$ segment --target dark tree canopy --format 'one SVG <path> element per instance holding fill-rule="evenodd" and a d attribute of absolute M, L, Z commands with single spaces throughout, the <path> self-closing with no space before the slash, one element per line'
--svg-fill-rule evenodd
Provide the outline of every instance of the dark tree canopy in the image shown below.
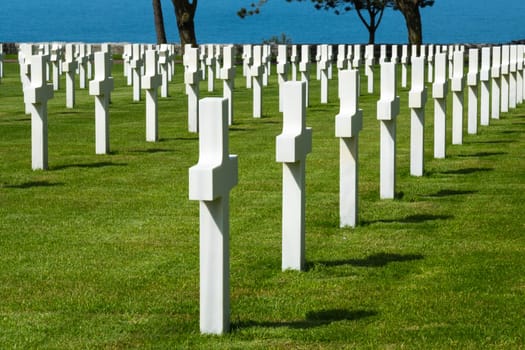
<path fill-rule="evenodd" d="M 375 39 L 375 32 L 381 22 L 384 10 L 389 7 L 402 12 L 407 26 L 409 43 L 414 44 L 422 44 L 422 29 L 419 8 L 433 5 L 435 0 L 284 0 L 287 2 L 306 2 L 310 1 L 316 9 L 333 10 L 336 15 L 353 10 L 357 12 L 358 16 L 369 32 L 369 42 L 373 43 Z M 242 8 L 237 12 L 238 16 L 242 18 L 259 13 L 261 6 L 265 4 L 268 0 L 261 0 L 251 4 L 249 8 Z"/>

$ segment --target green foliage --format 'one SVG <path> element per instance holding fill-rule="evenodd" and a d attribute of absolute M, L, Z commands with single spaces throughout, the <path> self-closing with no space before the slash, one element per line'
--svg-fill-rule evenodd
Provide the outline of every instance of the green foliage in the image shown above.
<path fill-rule="evenodd" d="M 292 44 L 292 38 L 288 36 L 284 33 L 281 33 L 280 36 L 273 36 L 268 39 L 263 39 L 262 44 L 282 45 Z"/>
<path fill-rule="evenodd" d="M 235 95 L 235 122 L 230 131 L 230 152 L 239 156 L 239 184 L 231 192 L 231 333 L 221 337 L 199 335 L 198 203 L 188 201 L 188 168 L 198 161 L 198 136 L 187 132 L 186 100 L 180 67 L 170 88 L 171 98 L 160 100 L 160 143 L 145 143 L 144 102 L 132 102 L 132 92 L 122 77 L 122 65 L 114 62 L 115 87 L 111 107 L 111 155 L 94 155 L 94 103 L 85 90 L 77 91 L 77 108 L 66 110 L 64 89 L 56 93 L 49 106 L 49 171 L 30 170 L 30 119 L 24 112 L 19 75 L 15 63 L 6 63 L 6 76 L 0 84 L 0 340 L 1 348 L 98 349 L 104 348 L 209 349 L 480 349 L 485 348 L 520 349 L 525 343 L 524 303 L 525 297 L 524 177 L 525 110 L 522 106 L 480 130 L 479 135 L 465 135 L 463 146 L 449 146 L 446 160 L 432 159 L 433 102 L 427 102 L 426 173 L 421 179 L 409 176 L 409 131 L 408 90 L 399 90 L 402 107 L 398 120 L 398 199 L 391 201 L 379 200 L 379 123 L 374 116 L 378 95 L 362 94 L 359 105 L 364 111 L 364 126 L 360 136 L 360 226 L 354 229 L 340 229 L 338 219 L 339 146 L 334 134 L 334 118 L 338 111 L 337 80 L 330 81 L 330 104 L 320 105 L 319 83 L 312 73 L 311 104 L 307 111 L 307 125 L 313 128 L 313 152 L 307 157 L 306 192 L 307 270 L 303 272 L 281 272 L 281 166 L 275 162 L 275 136 L 281 132 L 276 73 L 271 75 L 270 86 L 264 89 L 264 118 L 251 118 L 251 95 L 238 68 Z M 221 93 L 208 94 L 202 82 L 202 97 Z M 362 92 L 366 91 L 366 80 L 362 78 Z"/>

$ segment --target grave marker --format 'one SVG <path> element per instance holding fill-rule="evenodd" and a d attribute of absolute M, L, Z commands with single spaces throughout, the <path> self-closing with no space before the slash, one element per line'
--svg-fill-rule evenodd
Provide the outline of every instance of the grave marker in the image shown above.
<path fill-rule="evenodd" d="M 253 79 L 252 85 L 253 95 L 253 118 L 262 118 L 262 75 L 264 71 L 264 67 L 262 65 L 262 46 L 257 45 L 253 47 L 253 64 L 251 68 L 250 75 Z"/>
<path fill-rule="evenodd" d="M 299 59 L 297 50 L 298 46 L 296 45 L 291 45 L 291 52 L 290 61 L 290 65 L 292 69 L 292 79 L 293 81 L 297 80 L 297 66 Z"/>
<path fill-rule="evenodd" d="M 340 227 L 355 227 L 357 223 L 358 213 L 358 137 L 359 133 L 362 128 L 362 110 L 358 108 L 359 88 L 358 90 L 359 70 L 343 70 L 339 72 L 339 88 L 340 110 L 339 114 L 335 117 L 335 136 L 340 138 L 340 190 L 339 199 Z"/>
<path fill-rule="evenodd" d="M 367 45 L 365 49 L 365 74 L 368 78 L 368 83 L 367 87 L 369 95 L 370 94 L 372 94 L 374 90 L 374 74 L 373 70 L 374 60 L 374 45 Z"/>
<path fill-rule="evenodd" d="M 467 78 L 468 92 L 468 134 L 476 134 L 478 121 L 477 122 L 478 108 L 478 86 L 479 76 L 478 72 L 479 64 L 479 49 L 469 49 L 469 70 Z"/>
<path fill-rule="evenodd" d="M 60 71 L 59 66 L 61 61 L 62 55 L 62 45 L 58 44 L 53 44 L 50 51 L 51 55 L 50 56 L 50 60 L 52 68 L 53 86 L 54 91 L 58 91 L 60 88 Z"/>
<path fill-rule="evenodd" d="M 243 74 L 246 78 L 246 86 L 247 88 L 251 88 L 251 79 L 252 81 L 251 72 L 251 66 L 253 62 L 252 53 L 252 45 L 243 45 L 243 52 L 242 56 L 243 60 Z"/>
<path fill-rule="evenodd" d="M 516 70 L 516 103 L 518 104 L 522 104 L 523 102 L 523 45 L 518 45 L 517 49 Z"/>
<path fill-rule="evenodd" d="M 75 59 L 75 46 L 72 44 L 66 44 L 65 51 L 65 60 L 62 65 L 62 69 L 66 74 L 66 108 L 73 108 L 75 104 L 75 73 L 77 66 L 77 62 Z"/>
<path fill-rule="evenodd" d="M 262 48 L 263 51 L 262 56 L 263 76 L 263 86 L 268 86 L 268 82 L 271 69 L 271 47 L 268 45 L 263 45 Z"/>
<path fill-rule="evenodd" d="M 31 133 L 32 155 L 32 170 L 43 170 L 48 168 L 48 133 L 47 104 L 49 99 L 53 98 L 53 89 L 52 85 L 46 83 L 46 69 L 49 56 L 39 55 L 34 55 L 25 58 L 30 61 L 31 69 L 31 82 L 24 89 L 24 101 L 27 106 L 30 106 L 31 118 Z"/>
<path fill-rule="evenodd" d="M 517 77 L 517 45 L 510 45 L 510 54 L 509 77 L 509 108 L 516 109 L 517 101 L 517 81 L 516 83 Z"/>
<path fill-rule="evenodd" d="M 3 48 L 3 43 L 0 42 L 0 79 L 4 77 L 3 66 L 4 55 Z"/>
<path fill-rule="evenodd" d="M 501 101 L 500 99 L 501 107 L 500 112 L 509 112 L 509 86 L 510 64 L 510 45 L 502 45 L 501 68 Z"/>
<path fill-rule="evenodd" d="M 481 53 L 480 86 L 481 93 L 480 100 L 480 125 L 489 125 L 490 113 L 490 89 L 489 91 L 490 83 L 491 57 L 491 47 L 483 47 Z"/>
<path fill-rule="evenodd" d="M 283 108 L 282 87 L 283 83 L 288 80 L 288 76 L 289 64 L 287 60 L 287 45 L 278 45 L 277 68 L 278 79 L 279 91 L 279 111 L 282 112 Z"/>
<path fill-rule="evenodd" d="M 84 44 L 79 44 L 78 43 L 76 52 L 77 54 L 77 59 L 76 57 L 79 79 L 79 85 L 80 89 L 85 89 L 86 87 L 87 67 L 87 63 L 88 59 L 86 51 L 86 45 Z"/>
<path fill-rule="evenodd" d="M 411 89 L 409 93 L 409 108 L 411 108 L 411 124 L 410 159 L 410 174 L 413 176 L 423 176 L 424 166 L 424 138 L 425 116 L 425 106 L 427 99 L 427 91 L 424 84 L 425 78 L 425 59 L 422 57 L 412 57 L 412 78 Z"/>
<path fill-rule="evenodd" d="M 337 62 L 337 67 L 339 71 L 345 69 L 345 65 L 347 57 L 346 56 L 346 45 L 338 45 Z"/>
<path fill-rule="evenodd" d="M 282 270 L 292 269 L 297 270 L 303 270 L 305 261 L 305 167 L 306 155 L 312 151 L 312 130 L 305 126 L 305 82 L 294 82 L 290 81 L 283 84 L 283 96 L 284 100 L 283 109 L 283 131 L 276 139 L 276 161 L 283 163 L 283 187 L 282 210 Z"/>
<path fill-rule="evenodd" d="M 325 104 L 328 103 L 328 75 L 329 61 L 328 45 L 321 45 L 321 58 L 318 64 L 319 68 L 321 84 L 321 103 Z"/>
<path fill-rule="evenodd" d="M 432 94 L 434 101 L 434 158 L 445 158 L 446 154 L 446 99 L 448 90 L 447 77 L 447 53 L 439 53 L 434 56 L 435 62 L 435 75 L 434 82 L 432 86 Z"/>
<path fill-rule="evenodd" d="M 492 67 L 491 71 L 492 85 L 492 94 L 491 92 L 492 100 L 492 108 L 491 119 L 499 119 L 500 114 L 500 110 L 501 82 L 501 46 L 496 46 L 492 48 Z"/>
<path fill-rule="evenodd" d="M 427 65 L 428 69 L 427 70 L 428 75 L 427 77 L 427 81 L 428 83 L 432 83 L 433 81 L 433 77 L 434 71 L 433 73 L 434 67 L 434 45 L 432 44 L 428 46 Z"/>
<path fill-rule="evenodd" d="M 233 120 L 233 95 L 235 76 L 236 71 L 234 59 L 235 59 L 235 47 L 231 45 L 223 46 L 223 67 L 220 71 L 220 77 L 223 81 L 223 93 L 228 102 L 228 124 L 232 126 Z"/>
<path fill-rule="evenodd" d="M 355 69 L 359 69 L 359 68 L 361 64 L 361 47 L 359 44 L 355 44 L 354 47 L 354 52 L 352 66 Z M 360 83 L 359 84 L 360 86 Z"/>
<path fill-rule="evenodd" d="M 161 93 L 161 97 L 166 98 L 169 94 L 169 72 L 170 68 L 169 58 L 170 54 L 169 52 L 169 48 L 167 44 L 161 44 L 158 51 L 159 58 L 159 62 L 160 74 L 162 78 Z"/>
<path fill-rule="evenodd" d="M 395 63 L 390 62 L 381 65 L 381 84 L 380 99 L 377 103 L 377 118 L 380 122 L 380 199 L 393 199 L 395 196 L 396 170 L 396 118 L 399 113 L 399 98 L 396 94 L 397 79 L 396 74 L 396 67 Z"/>
<path fill-rule="evenodd" d="M 157 51 L 151 49 L 146 51 L 145 56 L 145 74 L 142 78 L 141 84 L 143 89 L 146 90 L 146 141 L 151 142 L 158 142 L 158 89 L 162 82 L 162 78 L 158 71 L 158 55 Z"/>
<path fill-rule="evenodd" d="M 140 44 L 132 44 L 132 55 L 130 63 L 131 70 L 132 74 L 133 88 L 133 101 L 141 101 L 141 70 L 143 67 L 143 52 L 142 48 Z"/>
<path fill-rule="evenodd" d="M 206 334 L 221 334 L 229 330 L 230 324 L 229 269 L 229 193 L 238 181 L 238 167 L 237 156 L 229 154 L 227 118 L 227 102 L 225 98 L 206 98 L 200 101 L 200 108 L 199 124 L 201 128 L 199 138 L 199 160 L 197 164 L 189 169 L 189 200 L 200 200 L 200 253 L 200 332 Z"/>
<path fill-rule="evenodd" d="M 189 45 L 186 45 L 183 60 L 185 68 L 184 80 L 186 87 L 186 93 L 188 96 L 188 132 L 198 132 L 199 128 L 199 84 L 201 75 L 199 69 L 199 48 L 194 48 Z"/>
<path fill-rule="evenodd" d="M 464 51 L 455 51 L 453 57 L 453 70 L 451 82 L 451 90 L 453 93 L 453 103 L 452 126 L 452 144 L 458 145 L 462 144 L 463 138 L 463 116 L 464 84 Z"/>
<path fill-rule="evenodd" d="M 98 52 L 94 54 L 95 68 L 95 75 L 94 80 L 90 81 L 89 86 L 89 94 L 95 96 L 95 119 L 96 141 L 96 154 L 108 154 L 110 149 L 109 144 L 109 105 L 111 92 L 114 88 L 114 82 L 111 76 L 111 69 L 110 56 L 108 52 Z"/>
<path fill-rule="evenodd" d="M 213 44 L 210 44 L 206 45 L 207 54 L 206 59 L 207 72 L 208 76 L 208 92 L 212 92 L 214 91 L 214 87 L 215 73 L 214 68 L 216 60 L 214 53 L 214 46 Z"/>
<path fill-rule="evenodd" d="M 301 81 L 304 81 L 306 84 L 306 90 L 305 107 L 309 107 L 309 92 L 310 70 L 310 45 L 301 45 L 301 60 L 299 64 L 299 70 L 301 74 Z"/>
<path fill-rule="evenodd" d="M 408 48 L 407 44 L 402 46 L 401 63 L 401 86 L 404 88 L 408 87 L 407 86 L 407 78 L 408 72 L 407 74 L 408 60 Z"/>

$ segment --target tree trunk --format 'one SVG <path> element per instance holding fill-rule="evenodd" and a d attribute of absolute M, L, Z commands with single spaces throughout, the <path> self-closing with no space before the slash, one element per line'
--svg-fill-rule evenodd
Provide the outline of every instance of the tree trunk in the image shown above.
<path fill-rule="evenodd" d="M 199 0 L 172 0 L 175 12 L 176 20 L 179 33 L 180 41 L 183 51 L 184 49 L 184 45 L 189 44 L 196 47 L 197 43 L 195 32 L 194 21 L 194 17 L 198 1 Z"/>
<path fill-rule="evenodd" d="M 422 36 L 422 27 L 421 18 L 419 10 L 418 0 L 395 0 L 398 7 L 401 12 L 402 12 L 405 19 L 408 33 L 408 40 L 410 44 L 421 45 L 423 41 Z"/>
<path fill-rule="evenodd" d="M 157 44 L 163 44 L 167 43 L 166 35 L 164 25 L 163 14 L 160 0 L 152 0 L 153 9 L 154 15 L 154 20 L 157 39 Z"/>

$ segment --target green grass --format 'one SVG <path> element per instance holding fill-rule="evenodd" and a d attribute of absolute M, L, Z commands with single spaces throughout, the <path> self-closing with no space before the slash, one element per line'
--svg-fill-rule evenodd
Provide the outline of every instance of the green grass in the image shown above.
<path fill-rule="evenodd" d="M 187 132 L 186 103 L 180 65 L 170 89 L 170 99 L 160 99 L 160 143 L 145 143 L 145 102 L 132 102 L 132 92 L 123 79 L 121 65 L 114 65 L 115 87 L 111 108 L 111 155 L 95 156 L 93 100 L 84 89 L 77 91 L 77 107 L 66 110 L 64 89 L 49 104 L 49 171 L 31 171 L 30 118 L 25 115 L 16 63 L 5 63 L 6 76 L 0 85 L 0 348 L 47 349 L 201 348 L 206 349 L 339 349 L 343 348 L 474 349 L 486 348 L 519 349 L 525 347 L 525 222 L 524 209 L 525 171 L 524 148 L 525 110 L 523 106 L 480 128 L 478 135 L 465 135 L 463 146 L 448 146 L 446 160 L 432 159 L 433 101 L 427 102 L 426 175 L 420 179 L 409 175 L 409 115 L 406 89 L 399 90 L 402 108 L 398 121 L 397 200 L 379 200 L 379 123 L 375 117 L 376 95 L 362 94 L 359 104 L 364 111 L 364 127 L 360 137 L 360 225 L 354 229 L 338 228 L 338 141 L 334 136 L 334 118 L 338 111 L 335 80 L 331 81 L 330 104 L 320 105 L 319 83 L 313 74 L 307 124 L 313 128 L 313 151 L 307 158 L 306 195 L 307 267 L 306 272 L 281 272 L 281 165 L 275 162 L 275 137 L 283 128 L 278 110 L 276 75 L 271 75 L 271 85 L 264 90 L 263 119 L 251 119 L 251 90 L 246 90 L 239 66 L 235 95 L 235 122 L 230 131 L 230 153 L 239 155 L 239 184 L 231 192 L 231 333 L 220 337 L 199 335 L 198 244 L 198 203 L 188 200 L 188 168 L 198 161 L 198 136 Z M 203 81 L 202 96 L 208 95 Z M 379 82 L 376 68 L 376 91 Z"/>

